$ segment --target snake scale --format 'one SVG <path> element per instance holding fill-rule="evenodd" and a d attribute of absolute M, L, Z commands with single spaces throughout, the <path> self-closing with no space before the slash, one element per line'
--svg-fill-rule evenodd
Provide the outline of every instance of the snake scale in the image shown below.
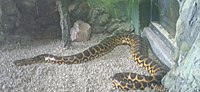
<path fill-rule="evenodd" d="M 148 87 L 149 88 L 157 90 L 163 90 L 164 88 L 161 83 L 161 80 L 166 73 L 167 73 L 165 69 L 161 64 L 154 61 L 148 57 L 147 47 L 144 42 L 142 38 L 139 36 L 131 34 L 121 34 L 119 35 L 115 35 L 108 37 L 103 40 L 98 44 L 91 47 L 90 47 L 82 52 L 73 55 L 67 56 L 56 56 L 49 54 L 43 54 L 33 57 L 34 58 L 25 59 L 14 61 L 14 64 L 18 66 L 34 64 L 35 63 L 48 63 L 67 64 L 77 64 L 89 61 L 104 55 L 108 53 L 113 50 L 116 46 L 121 45 L 129 45 L 131 48 L 132 57 L 135 62 L 141 67 L 145 68 L 150 74 L 150 76 L 147 76 L 129 72 L 118 73 L 114 75 L 112 79 L 112 83 L 114 88 L 118 88 L 124 90 L 134 89 L 133 90 L 139 89 L 143 90 Z"/>

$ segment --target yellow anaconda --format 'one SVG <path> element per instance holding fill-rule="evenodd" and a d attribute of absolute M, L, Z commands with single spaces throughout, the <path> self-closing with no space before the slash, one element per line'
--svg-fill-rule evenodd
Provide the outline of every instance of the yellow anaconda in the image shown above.
<path fill-rule="evenodd" d="M 151 60 L 148 56 L 147 53 L 147 49 L 142 38 L 138 36 L 131 34 L 126 35 L 122 34 L 118 35 L 116 35 L 108 37 L 102 41 L 100 43 L 89 48 L 84 51 L 74 55 L 66 56 L 56 56 L 48 54 L 44 54 L 36 56 L 32 58 L 19 60 L 15 61 L 14 64 L 18 66 L 27 65 L 37 63 L 49 63 L 68 64 L 77 64 L 89 61 L 90 60 L 94 59 L 112 51 L 116 46 L 121 45 L 128 45 L 131 47 L 132 51 L 132 57 L 137 64 L 141 67 L 144 67 L 150 74 L 150 76 L 146 76 L 134 73 L 125 72 L 123 73 L 118 73 L 113 76 L 112 82 L 114 87 L 117 88 L 124 90 L 135 89 L 139 89 L 143 90 L 147 87 L 154 89 L 158 89 L 159 90 L 163 88 L 161 84 L 161 80 L 162 78 L 166 73 L 166 71 L 163 66 L 156 62 Z"/>

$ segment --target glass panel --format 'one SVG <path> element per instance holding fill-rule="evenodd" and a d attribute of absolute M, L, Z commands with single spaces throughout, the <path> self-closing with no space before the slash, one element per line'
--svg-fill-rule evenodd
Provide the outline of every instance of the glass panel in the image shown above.
<path fill-rule="evenodd" d="M 157 21 L 168 31 L 171 36 L 175 37 L 176 29 L 176 22 L 178 18 L 179 14 L 179 5 L 177 1 L 175 0 L 152 0 L 152 17 L 151 15 L 152 21 Z"/>

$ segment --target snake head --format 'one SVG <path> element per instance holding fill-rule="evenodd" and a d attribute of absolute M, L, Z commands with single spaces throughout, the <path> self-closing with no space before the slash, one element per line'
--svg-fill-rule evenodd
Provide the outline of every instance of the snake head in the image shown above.
<path fill-rule="evenodd" d="M 14 61 L 14 63 L 16 66 L 20 66 L 29 65 L 37 63 L 43 63 L 45 60 L 45 56 L 46 58 L 47 54 L 41 54 L 43 55 L 39 55 L 32 58 L 24 59 Z"/>
<path fill-rule="evenodd" d="M 34 60 L 31 58 L 27 59 L 23 59 L 14 61 L 14 64 L 17 66 L 29 65 L 33 63 Z"/>

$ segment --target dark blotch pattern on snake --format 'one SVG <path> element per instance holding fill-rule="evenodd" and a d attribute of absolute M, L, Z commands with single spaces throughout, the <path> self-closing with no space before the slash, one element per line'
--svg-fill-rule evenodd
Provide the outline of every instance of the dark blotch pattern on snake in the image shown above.
<path fill-rule="evenodd" d="M 89 61 L 104 55 L 108 53 L 113 50 L 116 46 L 121 45 L 128 45 L 131 47 L 132 57 L 135 62 L 141 67 L 145 68 L 150 74 L 150 76 L 146 76 L 134 73 L 126 72 L 122 73 L 118 73 L 113 76 L 112 81 L 114 87 L 117 88 L 124 90 L 134 89 L 139 89 L 143 90 L 147 87 L 158 90 L 162 90 L 164 89 L 161 83 L 161 80 L 163 77 L 167 72 L 164 68 L 163 66 L 149 58 L 147 53 L 147 47 L 141 37 L 131 34 L 125 35 L 119 34 L 121 35 L 116 35 L 108 37 L 102 41 L 98 44 L 91 47 L 80 53 L 68 56 L 56 56 L 48 54 L 44 54 L 36 56 L 32 58 L 19 60 L 15 61 L 14 64 L 18 66 L 34 64 L 35 63 L 48 63 L 67 64 L 77 64 Z"/>

